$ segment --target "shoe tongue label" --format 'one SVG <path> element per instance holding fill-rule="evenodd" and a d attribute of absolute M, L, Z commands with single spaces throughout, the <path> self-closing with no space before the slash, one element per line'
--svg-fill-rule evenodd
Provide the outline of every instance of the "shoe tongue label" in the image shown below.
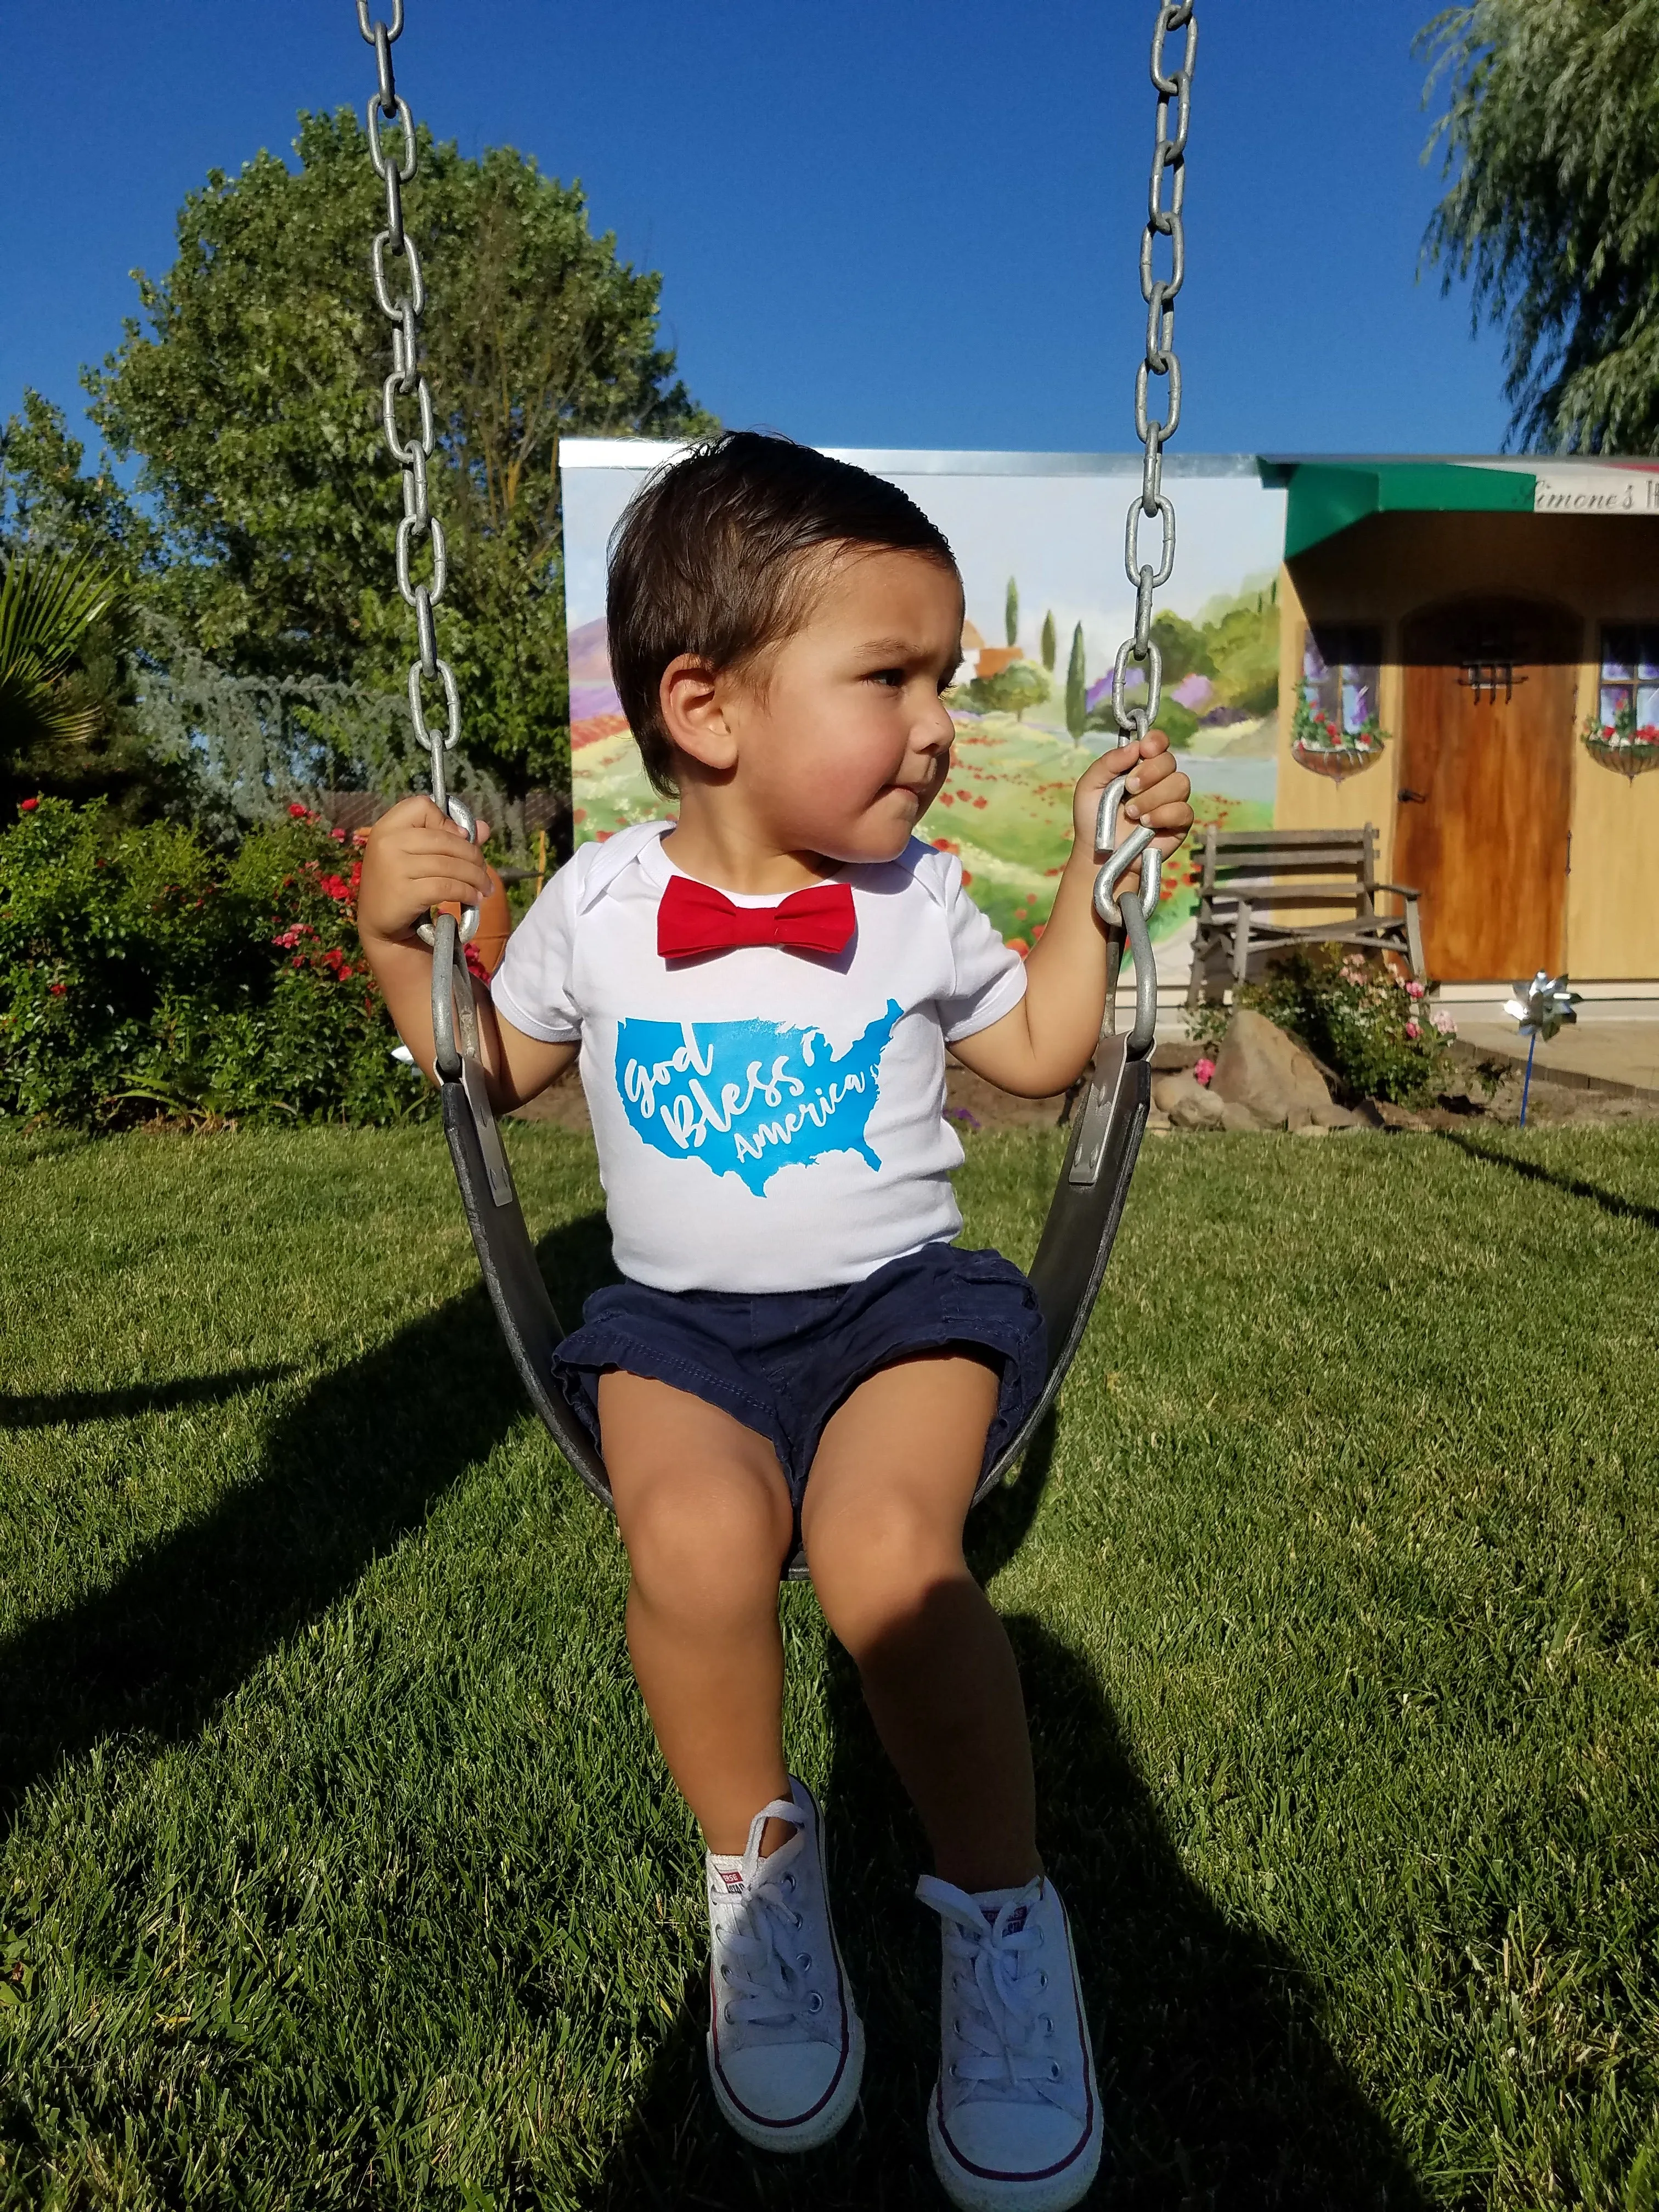
<path fill-rule="evenodd" d="M 1025 1903 L 1006 1909 L 1006 1916 L 1001 1922 L 1001 1931 L 1006 1935 L 1017 1935 L 1024 1928 L 1029 1914 L 1029 1907 Z M 994 1928 L 998 1925 L 998 1915 L 1004 1908 L 986 1906 L 981 1909 L 988 1923 Z"/>
<path fill-rule="evenodd" d="M 738 1894 L 742 1893 L 744 1886 L 742 1873 L 736 1869 L 720 1869 L 717 1870 L 727 1893 L 732 1894 Z"/>

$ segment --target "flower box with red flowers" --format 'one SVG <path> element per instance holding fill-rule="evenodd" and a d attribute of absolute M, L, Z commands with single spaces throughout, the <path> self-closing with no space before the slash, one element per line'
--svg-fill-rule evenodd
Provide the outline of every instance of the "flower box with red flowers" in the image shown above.
<path fill-rule="evenodd" d="M 1381 758 L 1390 733 L 1383 730 L 1374 717 L 1355 728 L 1345 728 L 1335 716 L 1326 714 L 1305 697 L 1300 699 L 1291 725 L 1291 755 L 1303 767 L 1340 781 L 1343 777 L 1362 771 Z"/>
<path fill-rule="evenodd" d="M 1620 708 L 1612 721 L 1605 723 L 1594 718 L 1586 724 L 1581 736 L 1586 750 L 1601 764 L 1617 770 L 1630 779 L 1659 766 L 1659 726 L 1638 723 L 1634 705 L 1629 702 Z"/>

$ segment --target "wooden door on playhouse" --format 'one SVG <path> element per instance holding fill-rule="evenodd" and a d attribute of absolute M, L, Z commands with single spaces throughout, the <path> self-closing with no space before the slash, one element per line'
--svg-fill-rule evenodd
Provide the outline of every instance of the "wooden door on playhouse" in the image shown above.
<path fill-rule="evenodd" d="M 1429 608 L 1407 622 L 1401 637 L 1405 679 L 1393 878 L 1419 890 L 1426 962 L 1431 975 L 1440 981 L 1514 980 L 1542 968 L 1556 974 L 1563 960 L 1575 710 L 1582 633 L 1578 617 L 1555 605 L 1507 599 L 1468 599 Z"/>

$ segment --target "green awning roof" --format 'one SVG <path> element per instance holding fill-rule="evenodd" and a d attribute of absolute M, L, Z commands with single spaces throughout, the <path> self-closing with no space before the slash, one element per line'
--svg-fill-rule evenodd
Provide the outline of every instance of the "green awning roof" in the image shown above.
<path fill-rule="evenodd" d="M 1285 557 L 1293 559 L 1371 514 L 1395 512 L 1478 512 L 1531 514 L 1534 508 L 1536 476 L 1528 469 L 1435 461 L 1311 462 L 1263 460 L 1261 472 L 1263 483 L 1288 489 Z"/>

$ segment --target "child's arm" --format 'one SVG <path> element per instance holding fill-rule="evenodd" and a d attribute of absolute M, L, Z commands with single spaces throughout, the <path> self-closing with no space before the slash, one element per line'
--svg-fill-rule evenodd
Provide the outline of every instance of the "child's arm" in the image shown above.
<path fill-rule="evenodd" d="M 1180 846 L 1193 823 L 1188 779 L 1179 772 L 1164 733 L 1154 730 L 1139 744 L 1133 742 L 1100 757 L 1084 773 L 1074 792 L 1075 841 L 1046 928 L 1026 961 L 1027 989 L 1019 1005 L 992 1025 L 951 1045 L 958 1060 L 987 1079 L 1017 1095 L 1042 1097 L 1063 1090 L 1077 1079 L 1091 1059 L 1101 1030 L 1107 986 L 1107 935 L 1093 908 L 1093 886 L 1103 856 L 1095 855 L 1094 839 L 1100 794 L 1114 776 L 1127 772 L 1131 781 L 1120 819 L 1132 827 L 1146 823 L 1160 833 L 1154 842 L 1166 858 Z M 1139 895 L 1139 867 L 1120 882 L 1116 896 Z"/>
<path fill-rule="evenodd" d="M 386 1000 L 398 1032 L 428 1078 L 434 1078 L 435 1050 L 431 1016 L 432 954 L 415 933 L 434 906 L 447 901 L 478 905 L 490 887 L 483 853 L 425 797 L 412 797 L 392 808 L 374 826 L 365 851 L 357 910 L 357 927 L 364 952 Z M 504 1112 L 535 1097 L 573 1061 L 579 1048 L 573 1043 L 550 1043 L 530 1037 L 497 1014 L 488 991 L 474 979 L 481 1059 L 494 1107 Z"/>

